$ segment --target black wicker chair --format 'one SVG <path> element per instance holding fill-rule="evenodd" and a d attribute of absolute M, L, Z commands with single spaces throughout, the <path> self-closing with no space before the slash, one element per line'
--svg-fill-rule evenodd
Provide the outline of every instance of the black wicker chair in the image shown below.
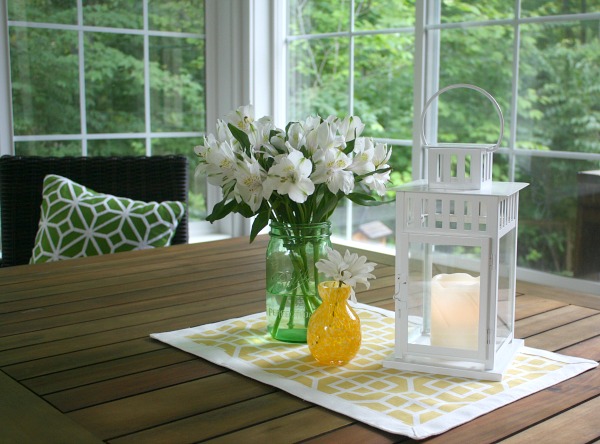
<path fill-rule="evenodd" d="M 63 176 L 99 192 L 144 201 L 156 201 L 175 200 L 187 203 L 188 175 L 188 165 L 187 158 L 183 156 L 121 157 L 62 157 L 8 156 L 0 156 L 0 204 L 2 247 L 2 267 L 29 263 L 39 223 L 43 180 L 47 174 L 55 174 Z M 188 211 L 178 226 L 172 244 L 188 243 Z"/>

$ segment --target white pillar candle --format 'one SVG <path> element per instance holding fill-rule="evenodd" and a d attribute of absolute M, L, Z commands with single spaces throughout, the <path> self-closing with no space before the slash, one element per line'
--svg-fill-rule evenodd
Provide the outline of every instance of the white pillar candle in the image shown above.
<path fill-rule="evenodd" d="M 465 273 L 456 273 L 454 274 L 440 274 L 433 277 L 431 284 L 431 345 L 435 346 L 477 350 L 478 344 L 480 278 L 471 276 Z"/>

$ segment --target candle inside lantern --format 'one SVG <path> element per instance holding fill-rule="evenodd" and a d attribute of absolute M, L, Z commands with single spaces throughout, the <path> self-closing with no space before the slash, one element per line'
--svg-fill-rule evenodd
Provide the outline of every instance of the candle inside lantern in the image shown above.
<path fill-rule="evenodd" d="M 480 278 L 464 273 L 457 273 L 453 274 L 440 274 L 433 277 L 431 284 L 431 345 L 434 346 L 476 350 L 478 346 L 479 306 L 480 290 Z"/>

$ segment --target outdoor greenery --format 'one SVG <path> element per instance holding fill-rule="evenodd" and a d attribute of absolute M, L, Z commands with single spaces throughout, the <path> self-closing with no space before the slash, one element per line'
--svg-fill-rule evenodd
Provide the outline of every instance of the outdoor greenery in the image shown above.
<path fill-rule="evenodd" d="M 440 87 L 456 83 L 470 83 L 481 87 L 495 96 L 503 111 L 505 122 L 504 147 L 515 148 L 514 170 L 510 168 L 511 156 L 504 153 L 494 156 L 494 180 L 529 182 L 530 186 L 520 194 L 519 266 L 572 276 L 577 210 L 577 172 L 600 168 L 600 162 L 529 155 L 531 151 L 600 153 L 600 57 L 599 20 L 524 23 L 520 28 L 519 76 L 516 121 L 512 122 L 514 34 L 513 24 L 493 24 L 440 30 Z M 350 40 L 347 34 L 351 22 L 350 0 L 292 0 L 291 4 L 289 86 L 291 117 L 313 114 L 359 115 L 366 123 L 365 136 L 410 140 L 412 136 L 413 64 L 414 35 L 410 29 L 400 29 L 414 24 L 414 0 L 355 0 L 354 31 L 372 30 L 378 33 L 354 36 L 354 62 L 351 66 Z M 499 123 L 494 109 L 486 98 L 469 90 L 451 90 L 439 99 L 438 140 L 445 142 L 478 142 L 493 143 L 498 139 Z M 514 3 L 503 0 L 468 1 L 442 0 L 441 23 L 512 19 L 515 15 Z M 523 0 L 522 17 L 535 17 L 600 11 L 600 2 L 585 0 Z M 394 183 L 410 181 L 410 148 L 396 145 L 391 161 Z M 510 146 L 510 129 L 517 124 L 515 146 Z M 318 39 L 302 37 L 319 33 Z"/>
<path fill-rule="evenodd" d="M 171 33 L 193 33 L 199 37 L 163 34 L 149 36 L 149 104 L 145 103 L 144 35 L 127 33 L 143 29 L 142 1 L 118 0 L 86 0 L 83 4 L 83 26 L 110 27 L 110 33 L 104 29 L 86 28 L 83 34 L 83 48 L 79 48 L 79 32 L 75 29 L 50 29 L 25 27 L 16 25 L 9 28 L 14 131 L 16 136 L 75 135 L 87 134 L 100 136 L 87 141 L 87 155 L 143 155 L 147 152 L 144 134 L 147 130 L 156 133 L 200 132 L 205 130 L 204 27 L 204 0 L 194 0 L 185 2 L 153 0 L 148 1 L 148 25 L 150 30 Z M 9 20 L 68 25 L 77 25 L 77 2 L 62 0 L 8 0 Z M 15 148 L 16 154 L 64 156 L 82 154 L 82 140 L 16 141 Z M 151 140 L 151 154 L 183 154 L 189 157 L 191 178 L 194 173 L 196 159 L 191 148 L 200 142 L 200 138 L 178 137 L 156 137 Z M 206 214 L 204 199 L 205 185 L 190 180 L 190 216 L 197 219 Z M 83 49 L 85 93 L 85 119 L 80 104 L 79 51 Z M 131 138 L 115 138 L 112 134 L 133 133 L 139 135 Z M 146 105 L 149 105 L 149 129 L 146 124 Z"/>

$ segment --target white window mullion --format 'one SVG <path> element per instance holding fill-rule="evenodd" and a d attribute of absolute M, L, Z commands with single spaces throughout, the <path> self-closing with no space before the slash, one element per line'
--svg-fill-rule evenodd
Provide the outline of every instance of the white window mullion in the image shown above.
<path fill-rule="evenodd" d="M 426 99 L 425 94 L 425 77 L 426 65 L 425 61 L 426 55 L 426 36 L 425 32 L 427 13 L 427 7 L 426 2 L 416 2 L 415 7 L 415 48 L 413 66 L 414 71 L 413 96 L 413 106 L 414 110 L 413 121 L 413 125 L 412 165 L 412 169 L 413 181 L 422 178 L 424 169 L 422 152 L 421 147 L 421 116 Z"/>
<path fill-rule="evenodd" d="M 426 139 L 432 142 L 437 141 L 437 101 L 433 102 L 423 121 L 422 115 L 426 101 L 439 89 L 440 41 L 440 31 L 430 26 L 439 24 L 441 9 L 440 0 L 429 0 L 416 3 L 415 38 L 414 77 L 414 105 L 413 128 L 412 170 L 414 180 L 426 178 L 427 164 L 427 157 L 423 149 L 421 137 L 424 124 Z"/>
<path fill-rule="evenodd" d="M 512 80 L 511 111 L 508 149 L 510 150 L 508 168 L 509 168 L 508 175 L 510 181 L 515 181 L 516 155 L 516 143 L 518 119 L 518 106 L 519 84 L 519 71 L 520 49 L 520 40 L 521 28 L 520 24 L 521 10 L 521 0 L 515 0 L 515 17 L 513 37 L 514 38 L 513 53 Z"/>
<path fill-rule="evenodd" d="M 349 20 L 349 51 L 348 94 L 348 113 L 353 116 L 354 112 L 354 85 L 355 45 L 354 33 L 355 29 L 355 16 L 354 12 L 355 8 L 355 4 L 354 0 L 351 0 L 349 5 L 350 9 Z"/>
<path fill-rule="evenodd" d="M 273 96 L 272 101 L 272 107 L 274 124 L 278 127 L 284 127 L 288 120 L 286 103 L 287 103 L 286 93 L 287 89 L 286 69 L 287 65 L 287 53 L 286 36 L 288 33 L 287 25 L 288 21 L 287 15 L 288 1 L 274 0 L 272 13 L 273 15 L 270 21 L 270 29 L 272 29 L 271 49 L 272 59 L 273 87 L 272 92 Z"/>
<path fill-rule="evenodd" d="M 439 80 L 440 76 L 441 38 L 441 31 L 436 29 L 429 29 L 427 32 L 427 45 L 425 95 L 427 99 L 437 92 L 440 88 Z M 438 126 L 438 111 L 437 113 L 438 101 L 432 102 L 432 111 L 429 115 L 431 120 L 428 123 L 428 132 L 426 132 L 427 140 L 438 142 L 437 134 Z M 436 25 L 441 23 L 441 0 L 430 0 L 430 7 L 427 12 L 427 23 Z"/>
<path fill-rule="evenodd" d="M 353 116 L 354 113 L 354 77 L 355 55 L 355 40 L 354 36 L 355 26 L 355 4 L 354 0 L 351 0 L 349 6 L 350 10 L 349 18 L 350 16 L 349 29 L 349 50 L 348 95 L 348 113 Z M 346 198 L 345 217 L 345 238 L 349 240 L 352 239 L 353 225 L 353 202 Z"/>
<path fill-rule="evenodd" d="M 0 155 L 10 154 L 14 154 L 12 116 L 12 98 L 10 78 L 9 38 L 8 25 L 7 3 L 3 1 L 0 5 Z"/>
<path fill-rule="evenodd" d="M 79 85 L 80 113 L 81 137 L 81 156 L 88 156 L 87 137 L 87 125 L 86 102 L 85 64 L 85 37 L 83 29 L 83 9 L 82 0 L 77 0 L 77 13 L 78 33 L 78 37 Z"/>
<path fill-rule="evenodd" d="M 275 61 L 286 60 L 274 48 L 284 48 L 283 40 L 274 43 L 275 35 L 281 35 L 281 25 L 285 25 L 285 22 L 277 24 L 273 18 L 276 12 L 277 4 L 282 2 L 272 2 L 268 0 L 251 0 L 250 5 L 248 29 L 249 59 L 248 64 L 251 75 L 248 80 L 249 96 L 255 107 L 256 117 L 269 116 L 274 117 L 276 107 L 280 106 L 281 97 L 276 97 L 275 85 L 279 75 L 275 66 Z M 285 89 L 279 91 L 285 93 Z"/>
<path fill-rule="evenodd" d="M 152 143 L 151 134 L 151 121 L 150 98 L 150 78 L 149 45 L 149 36 L 148 32 L 149 28 L 148 19 L 148 0 L 143 0 L 143 28 L 144 32 L 143 37 L 143 56 L 144 76 L 144 80 L 145 128 L 145 150 L 146 156 L 151 156 L 152 152 L 151 143 Z"/>

